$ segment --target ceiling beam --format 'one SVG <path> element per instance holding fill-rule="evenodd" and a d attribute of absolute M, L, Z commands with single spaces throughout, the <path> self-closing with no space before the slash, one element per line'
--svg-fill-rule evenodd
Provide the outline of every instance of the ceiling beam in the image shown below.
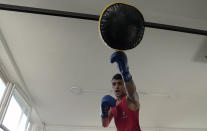
<path fill-rule="evenodd" d="M 0 4 L 0 10 L 4 10 L 11 11 L 27 13 L 37 14 L 46 15 L 62 17 L 74 18 L 79 19 L 90 20 L 97 21 L 99 20 L 99 16 L 97 15 L 88 14 L 73 12 L 64 11 L 56 10 L 46 9 L 30 7 L 21 6 L 5 4 Z M 165 30 L 176 31 L 186 33 L 196 34 L 201 35 L 207 36 L 207 31 L 205 30 L 196 29 L 183 27 L 179 26 L 170 25 L 157 23 L 149 22 L 145 22 L 145 26 L 150 28 L 161 29 Z"/>

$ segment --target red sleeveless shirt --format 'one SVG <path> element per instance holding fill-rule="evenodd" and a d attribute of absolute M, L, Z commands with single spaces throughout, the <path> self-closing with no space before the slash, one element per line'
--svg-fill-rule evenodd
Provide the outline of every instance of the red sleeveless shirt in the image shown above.
<path fill-rule="evenodd" d="M 120 103 L 114 107 L 111 108 L 112 114 L 114 118 L 115 126 L 116 124 L 117 131 L 141 131 L 139 123 L 139 109 L 135 111 L 132 111 L 132 110 L 128 108 L 126 101 L 126 97 L 127 96 L 123 97 Z"/>

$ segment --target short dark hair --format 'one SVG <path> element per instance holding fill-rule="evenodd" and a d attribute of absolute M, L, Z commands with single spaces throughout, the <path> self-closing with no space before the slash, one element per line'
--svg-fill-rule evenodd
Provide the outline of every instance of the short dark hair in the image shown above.
<path fill-rule="evenodd" d="M 122 75 L 118 73 L 116 74 L 112 77 L 112 80 L 122 80 Z"/>

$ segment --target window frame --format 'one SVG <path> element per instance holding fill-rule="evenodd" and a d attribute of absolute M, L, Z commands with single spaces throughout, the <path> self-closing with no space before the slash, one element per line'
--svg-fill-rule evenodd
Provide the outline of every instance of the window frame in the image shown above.
<path fill-rule="evenodd" d="M 10 101 L 10 97 L 11 97 L 10 95 L 13 89 L 12 85 L 11 84 L 3 71 L 1 65 L 0 68 L 0 78 L 4 83 L 6 85 L 6 89 L 5 89 L 4 93 L 0 102 L 0 128 L 5 131 L 10 131 L 3 125 L 2 124 L 2 123 L 4 116 L 6 110 L 8 105 L 8 101 Z"/>
<path fill-rule="evenodd" d="M 3 120 L 9 104 L 12 96 L 12 93 L 14 89 L 14 84 L 13 84 L 9 82 L 7 85 L 7 88 L 4 94 L 0 107 L 0 117 L 1 115 L 0 120 L 0 125 L 2 125 Z"/>
<path fill-rule="evenodd" d="M 9 131 L 5 126 L 1 125 L 0 124 L 0 128 L 5 131 Z"/>
<path fill-rule="evenodd" d="M 0 99 L 0 110 L 1 108 L 2 103 L 3 104 L 4 99 L 6 96 L 6 92 L 8 92 L 7 89 L 8 91 L 8 86 L 9 82 L 5 74 L 2 70 L 1 65 L 0 67 L 0 78 L 4 83 L 6 87 L 6 88 L 3 94 L 2 99 L 1 101 Z M 0 114 L 1 114 L 1 113 L 0 112 Z"/>
<path fill-rule="evenodd" d="M 6 88 L 2 97 L 2 100 L 0 102 L 0 129 L 4 130 L 5 131 L 9 131 L 9 129 L 3 125 L 3 122 L 11 100 L 12 96 L 17 100 L 18 104 L 20 104 L 21 109 L 23 113 L 22 114 L 22 115 L 25 114 L 27 118 L 27 120 L 25 126 L 25 131 L 29 122 L 30 124 L 29 131 L 31 126 L 31 118 L 32 108 L 31 101 L 27 95 L 25 93 L 18 85 L 18 84 L 11 83 L 7 78 L 4 72 L 3 73 L 1 66 L 0 69 L 0 79 L 5 83 L 6 87 Z"/>
<path fill-rule="evenodd" d="M 10 103 L 12 97 L 14 97 L 15 101 L 16 100 L 20 107 L 22 112 L 21 117 L 20 116 L 19 120 L 22 119 L 23 115 L 24 114 L 25 114 L 27 118 L 25 126 L 25 130 L 27 127 L 29 122 L 31 124 L 30 120 L 32 111 L 32 107 L 28 100 L 27 101 L 27 97 L 28 96 L 24 95 L 24 92 L 14 84 L 10 83 L 12 84 L 11 91 L 9 94 L 11 94 L 7 97 L 9 97 L 7 100 L 7 101 L 2 117 L 0 121 L 0 126 L 1 126 L 5 129 L 6 129 L 5 131 L 9 130 L 8 131 L 10 130 L 6 128 L 8 127 L 5 127 L 5 125 L 3 125 L 3 122 L 8 109 L 8 107 Z M 25 110 L 26 108 L 26 112 Z"/>

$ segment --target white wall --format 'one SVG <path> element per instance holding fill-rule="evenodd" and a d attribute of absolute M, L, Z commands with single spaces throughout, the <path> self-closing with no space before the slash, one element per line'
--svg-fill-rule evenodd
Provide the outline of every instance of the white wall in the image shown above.
<path fill-rule="evenodd" d="M 43 129 L 44 127 L 42 122 L 39 116 L 35 110 L 33 107 L 31 114 L 31 119 L 30 117 L 32 125 L 30 129 L 30 131 L 45 131 Z"/>
<path fill-rule="evenodd" d="M 20 91 L 21 95 L 31 107 L 32 108 L 31 115 L 30 117 L 32 126 L 31 125 L 30 131 L 43 131 L 43 127 L 42 122 L 38 114 L 35 110 L 33 106 L 34 104 L 24 82 L 16 64 L 10 51 L 7 45 L 7 43 L 6 39 L 5 39 L 0 26 L 0 64 L 1 68 L 0 69 L 3 70 L 5 76 L 8 80 L 16 85 L 15 88 L 19 90 L 17 91 Z"/>

